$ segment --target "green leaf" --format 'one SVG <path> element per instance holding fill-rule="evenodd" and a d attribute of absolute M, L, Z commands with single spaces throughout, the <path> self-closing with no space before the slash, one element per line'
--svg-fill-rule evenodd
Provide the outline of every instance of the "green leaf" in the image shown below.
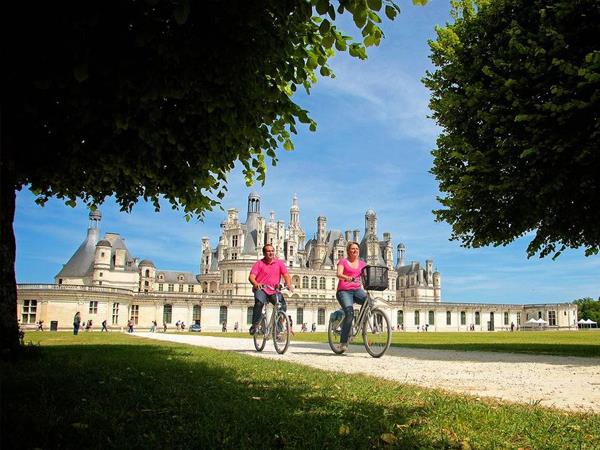
<path fill-rule="evenodd" d="M 382 1 L 380 0 L 367 0 L 367 3 L 370 8 L 375 11 L 379 11 L 381 9 L 382 5 Z"/>
<path fill-rule="evenodd" d="M 179 25 L 183 25 L 188 19 L 190 12 L 190 5 L 189 0 L 183 0 L 182 4 L 177 7 L 174 12 L 174 16 L 176 21 Z"/>
<path fill-rule="evenodd" d="M 385 13 L 387 17 L 391 20 L 394 20 L 397 15 L 397 12 L 395 8 L 389 5 L 386 5 L 385 9 Z"/>
<path fill-rule="evenodd" d="M 318 14 L 323 15 L 327 13 L 329 6 L 329 1 L 327 0 L 318 0 L 316 4 L 316 10 Z"/>

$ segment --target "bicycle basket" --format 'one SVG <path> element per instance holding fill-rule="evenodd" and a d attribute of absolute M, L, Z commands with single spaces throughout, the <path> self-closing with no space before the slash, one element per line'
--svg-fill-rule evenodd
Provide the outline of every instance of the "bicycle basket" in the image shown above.
<path fill-rule="evenodd" d="M 382 291 L 388 289 L 388 268 L 384 266 L 369 266 L 369 265 L 364 268 L 362 273 L 363 281 L 363 285 L 365 289 L 369 290 L 373 290 Z"/>

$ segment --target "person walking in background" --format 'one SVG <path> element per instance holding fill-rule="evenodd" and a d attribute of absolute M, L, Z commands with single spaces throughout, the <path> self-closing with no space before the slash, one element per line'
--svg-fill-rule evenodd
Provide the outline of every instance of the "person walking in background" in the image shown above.
<path fill-rule="evenodd" d="M 166 333 L 167 331 L 167 326 L 166 322 L 163 322 L 163 332 Z"/>
<path fill-rule="evenodd" d="M 237 320 L 234 325 L 234 332 L 238 332 L 239 325 Z"/>
<path fill-rule="evenodd" d="M 131 317 L 127 324 L 128 329 L 128 333 L 133 333 L 134 331 L 134 322 L 133 317 Z"/>
<path fill-rule="evenodd" d="M 75 314 L 73 321 L 73 333 L 74 335 L 78 335 L 79 330 L 81 322 L 81 315 L 79 311 Z"/>
<path fill-rule="evenodd" d="M 102 324 L 101 332 L 108 332 L 107 323 L 107 321 L 105 320 L 103 320 L 101 326 Z"/>

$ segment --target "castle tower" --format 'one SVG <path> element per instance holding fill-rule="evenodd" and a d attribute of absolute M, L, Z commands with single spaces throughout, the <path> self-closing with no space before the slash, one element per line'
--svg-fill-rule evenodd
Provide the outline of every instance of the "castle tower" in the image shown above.
<path fill-rule="evenodd" d="M 397 268 L 399 268 L 405 265 L 405 260 L 406 248 L 404 244 L 400 242 L 397 247 Z"/>

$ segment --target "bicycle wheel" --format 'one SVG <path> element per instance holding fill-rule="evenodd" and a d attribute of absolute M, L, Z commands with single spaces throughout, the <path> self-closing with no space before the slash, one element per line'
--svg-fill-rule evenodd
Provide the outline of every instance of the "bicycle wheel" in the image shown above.
<path fill-rule="evenodd" d="M 379 358 L 386 352 L 390 345 L 391 341 L 391 329 L 388 317 L 383 311 L 378 308 L 374 308 L 370 312 L 364 324 L 362 332 L 364 344 L 367 351 L 372 357 Z"/>
<path fill-rule="evenodd" d="M 257 327 L 253 336 L 254 345 L 257 351 L 259 352 L 263 350 L 265 346 L 267 338 L 266 329 L 267 328 L 265 315 L 263 315 Z"/>
<path fill-rule="evenodd" d="M 345 352 L 339 348 L 340 343 L 341 339 L 341 326 L 344 319 L 340 320 L 333 320 L 330 318 L 328 325 L 328 339 L 329 345 L 332 351 L 337 354 L 341 354 Z"/>
<path fill-rule="evenodd" d="M 276 320 L 272 332 L 273 338 L 273 342 L 275 349 L 277 353 L 281 354 L 285 353 L 289 345 L 290 339 L 290 331 L 289 320 L 286 313 L 282 311 L 279 311 L 276 316 Z"/>

